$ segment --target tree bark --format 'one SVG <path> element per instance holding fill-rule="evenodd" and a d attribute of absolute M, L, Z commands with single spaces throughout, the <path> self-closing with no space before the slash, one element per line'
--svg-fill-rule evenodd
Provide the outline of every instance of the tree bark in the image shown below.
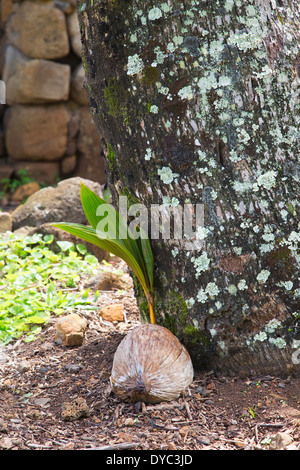
<path fill-rule="evenodd" d="M 211 2 L 201 0 L 167 1 L 159 4 L 145 0 L 77 0 L 83 47 L 83 59 L 92 114 L 102 140 L 108 183 L 116 208 L 119 195 L 127 196 L 130 204 L 138 202 L 149 208 L 154 204 L 201 204 L 204 208 L 204 227 L 198 233 L 204 244 L 198 249 L 189 249 L 185 240 L 169 239 L 151 239 L 155 260 L 154 287 L 157 322 L 171 329 L 190 351 L 195 368 L 212 368 L 216 371 L 242 375 L 277 374 L 298 374 L 300 366 L 292 360 L 293 344 L 299 330 L 299 292 L 297 264 L 299 235 L 297 229 L 299 132 L 300 20 L 298 0 L 218 0 Z M 141 289 L 135 284 L 142 319 L 146 320 L 149 311 Z"/>

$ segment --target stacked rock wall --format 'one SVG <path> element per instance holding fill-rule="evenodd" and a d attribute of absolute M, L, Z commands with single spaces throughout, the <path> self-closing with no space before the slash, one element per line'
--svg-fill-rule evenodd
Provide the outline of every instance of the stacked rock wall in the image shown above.
<path fill-rule="evenodd" d="M 0 179 L 9 177 L 19 169 L 26 169 L 29 175 L 41 183 L 54 184 L 58 179 L 73 176 L 80 176 L 103 184 L 105 180 L 104 163 L 101 156 L 100 141 L 90 111 L 88 98 L 84 86 L 85 75 L 81 59 L 81 44 L 75 0 L 38 1 L 34 0 L 0 0 L 1 7 L 0 76 L 6 87 L 6 106 L 0 104 Z"/>

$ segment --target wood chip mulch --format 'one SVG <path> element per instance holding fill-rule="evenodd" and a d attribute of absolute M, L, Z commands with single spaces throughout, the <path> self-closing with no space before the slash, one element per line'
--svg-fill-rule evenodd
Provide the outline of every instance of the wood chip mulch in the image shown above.
<path fill-rule="evenodd" d="M 55 318 L 48 324 L 39 338 L 32 343 L 25 343 L 20 340 L 13 344 L 0 348 L 0 450 L 67 450 L 96 449 L 122 451 L 155 450 L 159 451 L 268 449 L 272 448 L 300 449 L 300 379 L 290 378 L 284 380 L 277 377 L 257 377 L 245 379 L 234 377 L 216 377 L 213 371 L 196 371 L 194 381 L 184 397 L 170 403 L 162 403 L 158 405 L 123 403 L 110 392 L 109 380 L 114 354 L 118 345 L 129 329 L 139 324 L 138 312 L 133 293 L 112 292 L 101 293 L 100 300 L 103 304 L 123 302 L 126 314 L 126 321 L 116 324 L 100 321 L 96 313 L 86 312 L 89 326 L 82 346 L 69 348 L 55 344 Z"/>

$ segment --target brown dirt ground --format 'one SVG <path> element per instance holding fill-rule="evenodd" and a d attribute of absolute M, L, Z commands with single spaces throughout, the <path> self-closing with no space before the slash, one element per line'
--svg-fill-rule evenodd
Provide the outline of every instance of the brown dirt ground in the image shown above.
<path fill-rule="evenodd" d="M 126 314 L 125 322 L 118 323 L 101 322 L 95 313 L 85 312 L 90 324 L 82 346 L 69 348 L 56 344 L 54 340 L 56 318 L 51 321 L 37 340 L 32 343 L 25 343 L 20 340 L 3 350 L 9 361 L 0 361 L 0 449 L 19 450 L 66 450 L 87 449 L 176 451 L 183 450 L 212 450 L 267 449 L 269 440 L 280 433 L 291 439 L 284 444 L 285 448 L 300 449 L 300 379 L 289 378 L 284 380 L 277 377 L 258 377 L 243 379 L 236 377 L 216 377 L 213 372 L 196 372 L 194 381 L 185 396 L 173 402 L 155 405 L 124 403 L 110 392 L 109 381 L 114 354 L 119 343 L 129 329 L 139 324 L 138 311 L 132 290 L 125 292 L 118 291 L 102 292 L 99 307 L 105 304 L 123 302 Z M 81 398 L 88 409 L 88 414 L 72 421 L 66 421 L 61 412 L 67 404 L 73 404 Z M 279 448 L 278 440 L 272 440 L 274 447 Z M 118 269 L 125 267 L 117 262 L 114 267 Z"/>

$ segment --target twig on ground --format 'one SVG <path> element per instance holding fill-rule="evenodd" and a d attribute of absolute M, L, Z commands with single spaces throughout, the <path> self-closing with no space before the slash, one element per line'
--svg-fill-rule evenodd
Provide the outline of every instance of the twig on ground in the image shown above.
<path fill-rule="evenodd" d="M 258 423 L 257 426 L 266 427 L 283 427 L 283 424 L 281 423 Z"/>
<path fill-rule="evenodd" d="M 134 442 L 130 443 L 118 443 L 110 445 L 99 447 L 90 448 L 82 449 L 83 450 L 122 450 L 131 449 L 137 447 L 141 445 L 141 442 Z"/>
<path fill-rule="evenodd" d="M 184 404 L 187 414 L 187 415 L 190 421 L 193 419 L 190 409 L 189 404 L 185 401 L 184 400 Z"/>

